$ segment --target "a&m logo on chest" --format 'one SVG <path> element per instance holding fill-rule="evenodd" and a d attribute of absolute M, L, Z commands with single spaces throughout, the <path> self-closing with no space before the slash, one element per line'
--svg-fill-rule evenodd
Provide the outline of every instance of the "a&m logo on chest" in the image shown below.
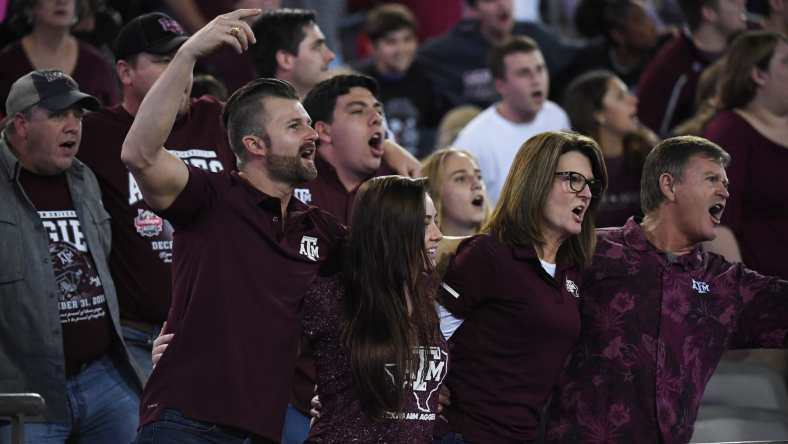
<path fill-rule="evenodd" d="M 303 236 L 301 240 L 300 245 L 299 254 L 304 256 L 313 261 L 317 261 L 319 258 L 319 248 L 317 242 L 319 240 L 315 237 L 307 236 Z"/>
<path fill-rule="evenodd" d="M 710 293 L 710 285 L 707 283 L 702 281 L 698 281 L 694 279 L 692 279 L 692 288 L 699 294 L 706 294 Z"/>

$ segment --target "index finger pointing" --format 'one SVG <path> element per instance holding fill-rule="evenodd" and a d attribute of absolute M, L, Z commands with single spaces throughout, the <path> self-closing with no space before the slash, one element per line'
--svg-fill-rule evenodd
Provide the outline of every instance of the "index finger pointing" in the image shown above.
<path fill-rule="evenodd" d="M 225 14 L 225 17 L 232 20 L 236 20 L 256 16 L 262 13 L 262 9 L 255 8 L 253 9 L 239 9 Z"/>

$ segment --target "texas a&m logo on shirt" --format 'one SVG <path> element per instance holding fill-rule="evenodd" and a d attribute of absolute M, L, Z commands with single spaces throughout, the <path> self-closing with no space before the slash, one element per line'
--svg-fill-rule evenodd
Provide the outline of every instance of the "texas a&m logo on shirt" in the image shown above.
<path fill-rule="evenodd" d="M 710 286 L 708 283 L 701 281 L 697 281 L 694 279 L 692 279 L 692 288 L 699 294 L 705 294 L 710 293 Z"/>
<path fill-rule="evenodd" d="M 304 256 L 313 261 L 317 261 L 319 258 L 319 248 L 317 243 L 318 239 L 316 237 L 306 236 L 306 235 L 302 237 L 300 244 L 299 254 Z"/>
<path fill-rule="evenodd" d="M 448 353 L 437 346 L 421 346 L 413 348 L 414 365 L 412 370 L 407 371 L 404 383 L 410 386 L 416 405 L 417 411 L 387 412 L 386 416 L 392 419 L 419 420 L 433 421 L 436 416 L 430 407 L 430 401 L 433 396 L 437 396 L 437 392 L 448 371 Z M 392 383 L 396 382 L 393 372 L 397 364 L 386 364 L 385 370 Z"/>
<path fill-rule="evenodd" d="M 572 280 L 568 279 L 567 278 L 565 284 L 567 292 L 569 293 L 576 298 L 579 298 L 580 294 L 579 293 L 579 288 Z"/>
<path fill-rule="evenodd" d="M 293 192 L 295 197 L 299 200 L 305 204 L 310 204 L 312 200 L 311 191 L 307 188 L 295 188 Z"/>

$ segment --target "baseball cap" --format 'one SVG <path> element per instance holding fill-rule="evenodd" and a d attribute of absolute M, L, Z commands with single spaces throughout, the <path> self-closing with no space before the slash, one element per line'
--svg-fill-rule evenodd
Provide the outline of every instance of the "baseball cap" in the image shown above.
<path fill-rule="evenodd" d="M 27 109 L 35 104 L 51 111 L 60 111 L 79 103 L 83 108 L 94 111 L 100 109 L 100 102 L 94 97 L 80 91 L 77 83 L 71 77 L 59 70 L 35 70 L 21 77 L 12 84 L 5 104 L 7 115 L 12 116 Z"/>
<path fill-rule="evenodd" d="M 115 41 L 115 55 L 117 59 L 124 59 L 142 52 L 154 54 L 167 54 L 176 49 L 189 37 L 178 22 L 166 14 L 155 12 L 138 16 L 127 23 L 120 31 Z"/>

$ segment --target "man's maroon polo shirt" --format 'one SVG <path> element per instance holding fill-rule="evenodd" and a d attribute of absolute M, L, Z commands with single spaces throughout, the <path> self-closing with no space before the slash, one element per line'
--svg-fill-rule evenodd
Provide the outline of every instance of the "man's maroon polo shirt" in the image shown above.
<path fill-rule="evenodd" d="M 467 442 L 480 443 L 514 444 L 535 439 L 542 409 L 559 376 L 569 351 L 576 341 L 580 330 L 578 299 L 582 293 L 575 270 L 559 264 L 554 279 L 544 270 L 533 247 L 512 247 L 501 244 L 488 234 L 474 236 L 461 243 L 444 279 L 439 299 L 450 312 L 464 321 L 450 339 L 449 347 L 452 366 L 445 381 L 451 392 L 452 402 L 445 412 L 449 430 L 461 433 Z"/>
<path fill-rule="evenodd" d="M 300 306 L 305 292 L 319 272 L 331 267 L 339 242 L 345 235 L 345 229 L 329 214 L 291 198 L 283 225 L 279 200 L 258 191 L 235 173 L 209 173 L 190 166 L 188 184 L 169 209 L 158 213 L 174 225 L 173 298 L 168 318 L 168 329 L 177 333 L 146 384 L 141 403 L 141 425 L 155 421 L 164 408 L 179 409 L 186 417 L 239 428 L 275 441 L 280 439 L 293 373 L 300 331 Z"/>

